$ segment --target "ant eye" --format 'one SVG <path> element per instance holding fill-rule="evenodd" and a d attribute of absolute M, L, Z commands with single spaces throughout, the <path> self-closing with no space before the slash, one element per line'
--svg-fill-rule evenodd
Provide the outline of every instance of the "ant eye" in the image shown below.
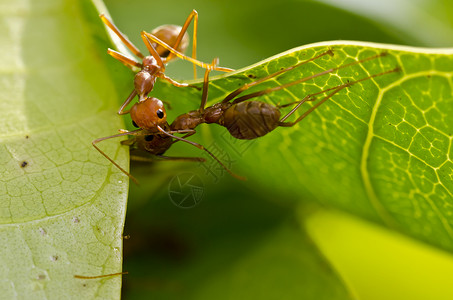
<path fill-rule="evenodd" d="M 154 135 L 145 135 L 145 138 L 144 136 L 145 141 L 149 142 L 153 140 L 154 139 Z"/>
<path fill-rule="evenodd" d="M 136 121 L 132 121 L 132 125 L 137 128 L 139 128 L 139 126 L 134 122 Z"/>
<path fill-rule="evenodd" d="M 157 115 L 161 120 L 164 116 L 164 111 L 163 113 L 162 109 L 158 109 L 160 110 L 157 110 Z"/>

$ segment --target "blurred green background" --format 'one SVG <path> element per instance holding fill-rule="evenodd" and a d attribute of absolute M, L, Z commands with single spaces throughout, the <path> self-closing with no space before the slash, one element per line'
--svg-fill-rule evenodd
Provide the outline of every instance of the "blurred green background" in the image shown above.
<path fill-rule="evenodd" d="M 260 248 L 271 232 L 289 222 L 300 221 L 301 199 L 293 199 L 290 192 L 284 194 L 236 181 L 226 175 L 216 180 L 204 174 L 202 168 L 195 164 L 182 164 L 176 168 L 174 164 L 165 162 L 151 165 L 132 164 L 132 172 L 143 184 L 131 187 L 125 233 L 132 237 L 124 242 L 124 269 L 131 273 L 124 278 L 124 299 L 195 299 L 210 298 L 212 290 L 219 289 L 219 299 L 231 299 L 235 293 L 221 295 L 222 288 L 242 289 L 239 284 L 232 282 L 228 275 L 233 265 L 238 267 Z M 453 3 L 448 0 L 406 0 L 362 1 L 358 0 L 294 1 L 142 1 L 105 0 L 106 4 L 116 24 L 136 44 L 143 49 L 139 34 L 140 30 L 149 30 L 161 24 L 182 24 L 191 10 L 195 8 L 199 12 L 198 59 L 209 62 L 214 57 L 220 57 L 221 65 L 238 69 L 297 46 L 322 41 L 344 39 L 429 47 L 453 47 Z M 453 299 L 453 293 L 449 279 L 453 277 L 453 260 L 449 254 L 339 212 L 313 206 L 308 199 L 303 199 L 304 213 L 311 212 L 306 222 L 309 235 L 343 279 L 350 292 L 359 299 Z M 181 172 L 198 173 L 204 186 L 204 197 L 197 207 L 182 210 L 171 203 L 168 194 L 170 180 Z M 290 299 L 298 293 L 282 293 L 280 283 L 263 283 L 261 299 Z M 181 61 L 176 61 L 168 67 L 168 74 L 174 78 L 189 79 L 193 76 L 191 64 Z M 125 97 L 132 83 L 125 83 Z M 289 266 L 288 274 L 299 274 Z M 236 294 L 252 300 L 245 292 Z M 297 244 L 288 243 L 286 247 L 297 247 Z M 119 65 L 118 72 L 128 72 Z M 190 155 L 199 155 L 193 149 Z"/>

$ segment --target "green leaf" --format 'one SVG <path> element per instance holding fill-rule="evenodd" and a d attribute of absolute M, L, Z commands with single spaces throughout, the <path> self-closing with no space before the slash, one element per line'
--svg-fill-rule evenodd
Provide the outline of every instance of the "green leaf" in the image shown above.
<path fill-rule="evenodd" d="M 91 3 L 87 1 L 58 1 L 48 0 L 31 2 L 13 1 L 1 3 L 0 32 L 1 55 L 0 60 L 0 127 L 2 131 L 0 138 L 0 225 L 0 290 L 4 299 L 120 298 L 121 277 L 91 280 L 75 279 L 74 275 L 92 276 L 120 272 L 122 267 L 122 237 L 128 182 L 127 177 L 115 168 L 90 145 L 95 138 L 113 134 L 121 125 L 120 119 L 115 116 L 118 100 L 116 87 L 105 59 L 106 42 L 104 29 Z M 128 152 L 116 142 L 106 143 L 102 148 L 120 164 L 127 167 Z"/>
<path fill-rule="evenodd" d="M 256 198 L 281 204 L 291 199 L 304 203 L 300 200 L 318 199 L 327 204 L 334 202 L 323 197 L 332 182 L 341 199 L 345 199 L 336 181 L 343 179 L 319 177 L 313 169 L 325 163 L 299 167 L 296 163 L 301 156 L 299 143 L 293 143 L 291 150 L 298 154 L 289 157 L 290 153 L 279 140 L 271 141 L 265 151 L 260 150 L 261 142 L 283 132 L 293 131 L 304 142 L 305 128 L 314 116 L 328 109 L 327 103 L 295 129 L 282 128 L 263 138 L 253 142 L 253 147 L 240 158 L 230 146 L 233 140 L 226 144 L 224 154 L 234 158 L 233 170 L 242 175 L 253 173 L 255 169 L 261 172 L 244 183 L 230 180 L 228 176 L 219 177 L 215 183 L 208 178 L 204 178 L 207 189 L 205 198 L 198 208 L 172 215 L 163 213 L 162 218 L 168 217 L 168 222 L 159 222 L 160 211 L 151 206 L 144 212 L 142 207 L 147 201 L 172 206 L 165 191 L 168 185 L 167 177 L 181 171 L 196 172 L 198 165 L 188 164 L 175 166 L 165 163 L 132 165 L 133 175 L 141 174 L 142 187 L 132 185 L 128 219 L 128 226 L 140 213 L 144 216 L 139 224 L 126 230 L 134 237 L 138 228 L 147 227 L 150 235 L 160 231 L 181 234 L 190 247 L 185 261 L 154 253 L 159 247 L 168 246 L 167 240 L 156 241 L 142 251 L 128 252 L 125 268 L 133 273 L 136 265 L 145 270 L 141 276 L 148 276 L 152 272 L 154 280 L 159 280 L 163 273 L 169 278 L 179 278 L 181 272 L 186 272 L 196 279 L 179 282 L 176 287 L 184 291 L 196 281 L 201 289 L 217 276 L 221 276 L 225 266 L 235 265 L 235 259 L 221 260 L 216 266 L 219 274 L 202 272 L 194 273 L 184 268 L 209 262 L 205 257 L 220 256 L 241 244 L 243 240 L 239 237 L 223 247 L 217 245 L 216 237 L 225 235 L 225 231 L 236 223 L 236 215 L 244 210 L 243 206 Z M 259 5 L 253 2 L 233 1 L 206 4 L 200 1 L 176 1 L 170 10 L 166 2 L 155 2 L 106 0 L 118 25 L 138 46 L 142 43 L 137 32 L 143 29 L 147 30 L 161 24 L 181 24 L 191 9 L 196 8 L 200 14 L 198 58 L 208 62 L 215 56 L 220 57 L 222 65 L 235 68 L 246 66 L 261 59 L 290 48 L 318 41 L 343 39 L 366 40 L 395 44 L 440 46 L 426 43 L 437 38 L 445 45 L 449 44 L 442 30 L 435 31 L 429 30 L 430 19 L 408 18 L 414 11 L 411 6 L 399 6 L 389 14 L 385 7 L 378 4 L 372 10 L 390 17 L 399 25 L 397 31 L 377 20 L 368 20 L 362 17 L 312 1 L 260 1 Z M 390 276 L 377 276 L 373 288 L 367 280 L 355 284 L 346 277 L 345 281 L 353 284 L 353 290 L 366 289 L 363 299 L 380 298 L 375 290 L 383 287 L 391 295 L 393 287 L 400 291 L 412 291 L 406 298 L 420 298 L 419 290 L 426 292 L 435 289 L 439 293 L 438 285 L 430 285 L 429 281 L 443 282 L 442 275 L 449 275 L 435 268 L 436 277 L 424 279 L 423 271 L 411 274 L 411 268 L 426 257 L 413 254 L 409 260 L 406 255 L 411 249 L 405 249 L 392 253 L 398 245 L 390 244 L 389 256 L 406 256 L 406 265 L 395 264 L 381 255 L 380 247 L 374 247 L 353 234 L 347 233 L 347 238 L 341 235 L 339 243 L 349 244 L 351 240 L 357 239 L 356 243 L 344 246 L 343 263 L 355 266 L 362 278 L 367 278 L 369 272 L 380 274 L 404 274 L 407 282 L 417 282 L 421 284 L 405 284 L 401 280 L 394 286 Z M 160 93 L 161 99 L 172 99 L 173 109 L 179 109 L 172 116 L 197 108 L 201 95 L 189 96 L 172 89 L 169 93 Z M 213 220 L 224 215 L 211 213 L 221 203 L 231 204 L 237 212 L 222 220 L 224 225 L 216 227 L 207 238 L 207 244 L 199 243 L 200 228 L 211 227 L 215 221 L 203 218 L 206 214 L 213 215 Z M 217 149 L 221 141 L 228 137 L 226 130 L 215 125 L 200 126 L 198 140 L 210 149 Z M 190 78 L 192 69 L 183 62 L 176 62 L 167 68 L 167 73 L 176 78 Z M 200 152 L 188 145 L 175 145 L 168 154 L 200 156 Z M 231 233 L 238 236 L 260 217 L 260 212 L 248 209 L 248 221 Z M 363 200 L 347 199 L 341 207 L 349 211 L 353 210 L 357 204 L 360 209 L 354 209 L 358 215 L 363 215 Z M 439 26 L 448 10 L 443 6 L 432 14 L 435 25 Z M 302 188 L 297 179 L 308 171 L 312 176 L 303 186 L 316 182 L 312 189 Z M 143 279 L 135 277 L 128 282 L 127 296 L 134 291 Z M 173 223 L 187 214 L 188 224 L 195 223 L 200 225 L 186 231 L 187 224 L 178 226 Z M 240 202 L 234 202 L 238 194 L 245 193 L 252 189 L 254 193 Z M 163 287 L 155 284 L 153 296 L 162 289 L 168 290 L 175 286 L 163 283 Z M 354 254 L 361 250 L 366 252 L 368 260 L 356 260 Z M 289 163 L 272 153 L 280 151 L 291 159 Z M 324 239 L 330 240 L 333 229 L 327 230 Z M 215 202 L 211 210 L 202 210 L 208 203 Z M 328 244 L 329 251 L 336 252 L 337 245 Z M 401 236 L 388 231 L 386 234 L 400 240 Z M 262 289 L 273 292 L 275 285 L 268 285 Z M 406 248 L 417 248 L 419 243 L 411 243 Z M 137 241 L 133 238 L 125 244 L 135 245 Z M 426 1 L 427 5 L 436 5 L 435 1 Z M 156 271 L 155 261 L 162 263 Z M 201 254 L 198 248 L 209 248 Z M 374 237 L 373 232 L 368 232 L 371 241 Z M 442 268 L 448 268 L 448 264 L 441 262 Z M 250 242 L 258 248 L 262 244 Z M 248 233 L 247 238 L 254 237 L 253 233 Z M 212 162 L 213 171 L 218 167 Z M 415 52 L 427 52 L 421 48 Z M 139 240 L 150 240 L 140 236 Z M 439 253 L 431 249 L 432 255 Z M 144 265 L 150 258 L 152 263 Z M 148 190 L 148 182 L 153 184 Z M 181 268 L 171 268 L 174 264 Z M 173 271 L 169 274 L 165 273 L 169 269 Z M 254 205 L 260 207 L 258 200 Z M 218 294 L 225 293 L 223 288 Z M 338 266 L 333 258 L 333 265 Z"/>
<path fill-rule="evenodd" d="M 127 84 L 131 83 L 130 73 L 107 58 L 105 34 L 92 6 L 85 2 L 48 2 L 31 5 L 4 4 L 1 24 L 3 52 L 0 67 L 3 71 L 0 110 L 3 133 L 0 138 L 1 179 L 0 189 L 0 240 L 5 247 L 1 250 L 1 288 L 7 298 L 119 297 L 120 277 L 91 280 L 74 279 L 74 275 L 100 275 L 121 271 L 122 232 L 127 184 L 124 176 L 89 145 L 93 139 L 112 134 L 122 126 L 115 114 L 119 100 L 124 98 Z M 234 158 L 231 166 L 235 172 L 248 176 L 248 185 L 270 189 L 280 194 L 291 194 L 301 199 L 315 199 L 381 223 L 448 250 L 452 248 L 449 219 L 451 199 L 450 157 L 451 131 L 451 84 L 452 66 L 451 51 L 416 49 L 371 44 L 338 42 L 306 46 L 283 54 L 237 72 L 212 79 L 209 104 L 214 104 L 240 85 L 333 48 L 335 57 L 325 57 L 262 85 L 258 89 L 277 85 L 384 51 L 389 52 L 387 56 L 336 72 L 255 100 L 281 104 L 302 99 L 306 94 L 400 66 L 403 71 L 362 82 L 342 91 L 293 128 L 281 128 L 258 140 L 243 142 L 230 138 L 225 129 L 214 125 L 203 125 L 196 139 L 210 148 L 223 149 L 220 159 Z M 340 299 L 346 294 L 329 267 L 323 272 L 323 261 L 304 236 L 295 242 L 299 233 L 283 225 L 264 232 L 266 242 L 253 241 L 260 247 L 244 254 L 236 268 L 231 268 L 195 292 L 208 298 L 217 294 L 224 279 L 231 280 L 232 295 L 244 295 L 244 284 L 265 273 L 262 262 L 277 256 L 271 270 L 293 267 L 284 257 L 291 257 L 295 260 L 308 256 L 316 262 L 309 271 L 320 276 L 307 286 L 335 286 Z M 173 104 L 170 120 L 176 115 L 197 108 L 201 93 L 193 89 L 180 89 L 158 82 L 155 95 Z M 103 143 L 102 149 L 123 166 L 127 165 L 127 149 L 115 141 Z M 200 153 L 198 149 L 176 145 L 168 152 L 175 154 Z M 200 168 L 210 167 L 217 181 L 225 175 L 210 161 Z M 292 269 L 292 274 L 305 269 L 310 260 L 306 259 Z M 153 179 L 165 175 L 147 170 Z M 243 268 L 250 270 L 250 278 L 241 274 Z M 294 248 L 305 249 L 289 255 L 287 251 Z M 271 285 L 274 277 L 260 277 Z M 254 232 L 249 232 L 241 238 L 247 240 Z M 246 221 L 234 231 L 247 227 Z M 250 294 L 262 287 L 255 285 Z M 230 239 L 225 246 L 239 239 Z M 300 289 L 290 295 L 299 295 Z M 285 290 L 281 281 L 278 287 Z"/>
<path fill-rule="evenodd" d="M 212 79 L 210 87 L 210 104 L 217 102 L 230 92 L 247 82 L 254 81 L 248 77 L 262 78 L 268 74 L 319 54 L 330 48 L 336 54 L 332 57 L 326 56 L 259 86 L 255 90 L 286 83 L 334 67 L 384 52 L 389 55 L 340 70 L 279 92 L 267 95 L 255 100 L 282 104 L 301 99 L 307 94 L 399 67 L 401 71 L 361 82 L 338 93 L 300 123 L 292 128 L 280 128 L 260 139 L 251 141 L 240 141 L 229 137 L 226 130 L 215 125 L 204 125 L 202 135 L 214 137 L 214 145 L 206 139 L 205 145 L 225 150 L 218 155 L 231 155 L 236 161 L 232 170 L 248 177 L 251 185 L 259 184 L 292 193 L 302 199 L 315 199 L 399 230 L 419 239 L 448 250 L 453 250 L 453 238 L 452 223 L 450 219 L 453 189 L 452 178 L 451 145 L 453 130 L 452 81 L 453 59 L 452 50 L 414 48 L 364 43 L 340 42 L 313 44 L 292 50 L 237 72 Z M 171 103 L 182 103 L 181 99 L 196 103 L 201 98 L 197 92 L 186 91 L 161 84 L 158 94 Z M 304 103 L 305 110 L 311 105 Z M 297 115 L 304 112 L 302 107 Z"/>

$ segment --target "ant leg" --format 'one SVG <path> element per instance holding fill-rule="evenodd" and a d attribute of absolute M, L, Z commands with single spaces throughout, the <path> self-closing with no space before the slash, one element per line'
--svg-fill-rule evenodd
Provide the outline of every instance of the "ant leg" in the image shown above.
<path fill-rule="evenodd" d="M 357 83 L 373 78 L 378 77 L 383 75 L 401 71 L 400 67 L 396 67 L 396 68 L 376 74 L 371 75 L 358 80 L 349 82 L 338 86 L 333 88 L 330 88 L 320 92 L 314 94 L 308 95 L 302 100 L 286 115 L 278 122 L 278 126 L 287 127 L 292 127 L 303 119 L 318 107 L 337 93 L 343 89 L 351 86 Z M 311 98 L 315 95 L 330 91 L 333 90 L 333 91 L 314 105 L 303 114 L 297 118 L 294 122 L 285 122 L 285 120 L 293 114 L 300 106 Z"/>
<path fill-rule="evenodd" d="M 175 133 L 189 133 L 188 136 L 195 134 L 197 132 L 193 129 L 183 129 L 181 130 L 174 130 L 166 131 L 166 133 L 174 134 Z"/>
<path fill-rule="evenodd" d="M 181 141 L 185 142 L 205 151 L 214 159 L 231 175 L 236 178 L 241 180 L 245 180 L 245 178 L 234 173 L 230 170 L 213 154 L 210 151 L 200 144 L 188 140 L 171 134 L 162 129 L 160 126 L 157 126 L 158 130 L 164 134 L 171 137 Z"/>
<path fill-rule="evenodd" d="M 144 56 L 136 46 L 131 42 L 129 40 L 113 23 L 113 22 L 108 19 L 104 14 L 100 14 L 100 17 L 104 24 L 110 28 L 121 40 L 126 46 L 132 52 L 137 56 L 143 60 Z"/>
<path fill-rule="evenodd" d="M 81 279 L 95 279 L 102 278 L 111 277 L 115 276 L 128 274 L 128 272 L 126 270 L 125 272 L 121 272 L 109 274 L 104 275 L 92 276 L 74 275 L 74 278 Z"/>
<path fill-rule="evenodd" d="M 211 67 L 211 65 L 197 60 L 193 58 L 187 56 L 174 49 L 164 42 L 159 39 L 153 35 L 149 33 L 142 31 L 142 35 L 146 36 L 150 41 L 150 42 L 154 42 L 160 45 L 172 53 L 179 58 L 186 60 L 193 63 L 194 64 L 205 69 Z M 227 72 L 233 71 L 233 69 L 222 67 L 213 67 L 214 70 L 222 71 Z"/>
<path fill-rule="evenodd" d="M 182 40 L 183 37 L 187 30 L 189 26 L 191 21 L 193 20 L 193 31 L 192 52 L 192 59 L 196 59 L 197 38 L 198 22 L 198 13 L 196 10 L 192 10 L 192 11 L 187 18 L 183 26 L 182 27 L 180 32 L 173 47 L 175 49 L 177 49 Z M 167 62 L 171 60 L 175 55 L 174 54 L 170 52 L 170 53 L 165 60 L 165 62 Z M 194 69 L 194 79 L 196 79 L 196 64 L 193 65 Z"/>
<path fill-rule="evenodd" d="M 196 132 L 196 130 L 193 130 L 180 138 L 185 139 L 186 139 L 191 136 L 195 134 Z M 179 141 L 180 141 L 182 140 L 177 140 L 179 139 L 175 140 L 171 143 L 173 144 Z M 175 131 L 167 131 L 167 133 L 172 133 Z M 181 133 L 180 131 L 179 133 Z"/>
<path fill-rule="evenodd" d="M 260 96 L 265 95 L 272 92 L 281 90 L 292 86 L 321 76 L 335 71 L 365 62 L 380 57 L 387 55 L 386 51 L 382 53 L 368 57 L 364 59 L 355 61 L 351 63 L 346 64 L 320 72 L 316 74 L 299 79 L 292 82 L 275 87 L 266 89 L 237 98 L 231 103 L 235 104 L 256 97 Z M 274 75 L 274 73 L 267 77 Z M 288 67 L 291 68 L 293 67 Z"/>
<path fill-rule="evenodd" d="M 299 104 L 299 106 L 305 102 L 311 101 L 315 101 L 317 98 L 314 96 L 325 93 L 332 90 L 336 89 L 338 86 L 330 88 L 314 93 L 310 94 L 306 96 L 301 100 L 295 101 L 280 105 L 281 104 L 276 105 L 277 108 L 282 109 L 280 108 L 285 108 L 291 106 L 295 104 Z M 285 118 L 286 120 L 286 115 Z"/>
<path fill-rule="evenodd" d="M 144 35 L 144 31 L 142 31 L 141 34 L 142 39 L 149 52 L 153 57 L 156 61 L 161 69 L 162 69 L 161 72 L 164 72 L 165 68 L 164 61 L 163 63 L 162 59 L 154 47 L 151 43 L 149 39 Z"/>
<path fill-rule="evenodd" d="M 202 114 L 205 108 L 208 97 L 209 76 L 210 71 L 211 73 L 211 68 L 207 68 L 205 72 L 203 86 L 202 98 L 199 110 L 200 114 L 201 112 Z M 212 67 L 215 67 L 218 63 L 219 62 L 218 58 L 214 58 L 211 64 Z"/>
<path fill-rule="evenodd" d="M 92 144 L 96 150 L 97 150 L 106 158 L 120 170 L 125 174 L 137 184 L 138 184 L 138 180 L 120 166 L 111 158 L 96 145 L 98 143 L 105 140 L 109 139 L 123 136 L 128 135 L 137 135 L 141 133 L 142 129 L 136 129 L 138 130 L 130 131 L 126 131 L 119 134 L 114 135 L 96 139 L 92 141 Z"/>
<path fill-rule="evenodd" d="M 174 80 L 162 73 L 163 74 L 157 74 L 159 78 L 161 78 L 168 81 L 168 82 L 177 87 L 187 87 L 190 85 L 186 83 L 180 83 Z"/>
<path fill-rule="evenodd" d="M 330 49 L 310 59 L 306 60 L 303 61 L 297 64 L 271 74 L 255 81 L 244 85 L 236 90 L 232 92 L 228 95 L 226 97 L 221 103 L 225 103 L 236 97 L 238 95 L 244 91 L 267 80 L 289 71 L 307 63 L 315 60 L 323 56 L 327 55 L 334 56 L 333 51 Z"/>
<path fill-rule="evenodd" d="M 133 98 L 137 95 L 137 91 L 134 89 L 125 101 L 120 108 L 118 112 L 119 115 L 123 115 L 129 113 L 129 110 L 124 110 L 127 105 L 131 102 Z"/>
<path fill-rule="evenodd" d="M 166 80 L 176 87 L 185 87 L 190 86 L 189 84 L 185 83 L 180 83 L 172 79 L 164 74 L 159 74 L 158 76 Z M 206 70 L 208 71 L 209 69 L 208 75 L 211 70 L 213 68 L 215 68 L 218 63 L 218 58 L 215 58 L 212 63 L 211 66 L 212 68 L 207 68 Z M 204 106 L 206 102 L 206 99 L 203 105 L 203 103 L 204 95 L 202 98 L 202 103 L 201 108 L 202 106 L 204 110 Z M 205 89 L 205 84 L 203 87 L 203 94 Z M 205 73 L 205 83 L 206 81 L 206 77 L 207 75 Z M 207 87 L 206 90 L 207 92 Z M 207 99 L 207 96 L 206 97 Z"/>
<path fill-rule="evenodd" d="M 316 99 L 316 97 L 312 97 L 315 95 L 326 92 L 327 91 L 331 89 L 329 89 L 319 92 L 320 93 L 311 94 L 303 98 L 302 100 L 290 102 L 285 104 L 278 104 L 275 106 L 279 109 L 284 108 L 295 105 L 295 104 L 299 104 L 300 102 L 315 101 Z"/>
<path fill-rule="evenodd" d="M 133 67 L 142 68 L 142 64 L 128 57 L 121 53 L 116 51 L 109 48 L 106 52 L 114 58 L 121 62 L 130 69 L 133 70 Z"/>

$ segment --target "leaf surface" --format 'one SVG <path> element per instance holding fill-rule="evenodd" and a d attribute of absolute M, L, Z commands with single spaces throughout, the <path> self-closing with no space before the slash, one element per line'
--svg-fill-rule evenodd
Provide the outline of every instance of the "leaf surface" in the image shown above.
<path fill-rule="evenodd" d="M 400 71 L 360 82 L 341 91 L 292 128 L 279 128 L 258 140 L 244 141 L 231 138 L 226 130 L 215 125 L 205 125 L 202 131 L 203 137 L 215 139 L 204 144 L 222 150 L 216 153 L 224 158 L 233 170 L 248 177 L 251 184 L 291 193 L 301 199 L 315 199 L 383 224 L 445 249 L 453 250 L 452 209 L 453 192 L 451 150 L 453 127 L 453 101 L 452 90 L 453 50 L 414 48 L 379 44 L 339 41 L 314 44 L 294 49 L 234 73 L 212 78 L 209 95 L 211 104 L 220 101 L 229 93 L 242 85 L 332 49 L 335 56 L 325 56 L 257 86 L 245 93 L 280 85 L 361 59 L 385 52 L 387 55 L 336 71 L 274 93 L 252 99 L 275 104 L 285 104 L 303 99 L 306 95 L 399 67 Z M 200 102 L 199 93 L 161 85 L 161 96 L 171 103 L 179 103 L 187 110 L 187 101 Z M 307 102 L 288 120 L 295 119 L 312 105 Z M 225 175 L 221 171 L 217 171 L 215 180 Z"/>
<path fill-rule="evenodd" d="M 0 19 L 0 74 L 0 127 L 2 131 L 0 138 L 0 236 L 0 289 L 4 299 L 120 298 L 121 277 L 92 280 L 75 279 L 73 275 L 87 275 L 91 276 L 120 272 L 122 265 L 122 238 L 128 182 L 124 175 L 110 165 L 90 144 L 93 139 L 115 133 L 122 124 L 114 114 L 118 101 L 117 91 L 108 66 L 104 59 L 107 44 L 104 29 L 89 1 L 56 1 L 48 0 L 35 2 L 17 1 L 0 3 L 2 13 Z M 116 143 L 106 143 L 102 148 L 120 164 L 127 165 L 127 152 Z"/>

